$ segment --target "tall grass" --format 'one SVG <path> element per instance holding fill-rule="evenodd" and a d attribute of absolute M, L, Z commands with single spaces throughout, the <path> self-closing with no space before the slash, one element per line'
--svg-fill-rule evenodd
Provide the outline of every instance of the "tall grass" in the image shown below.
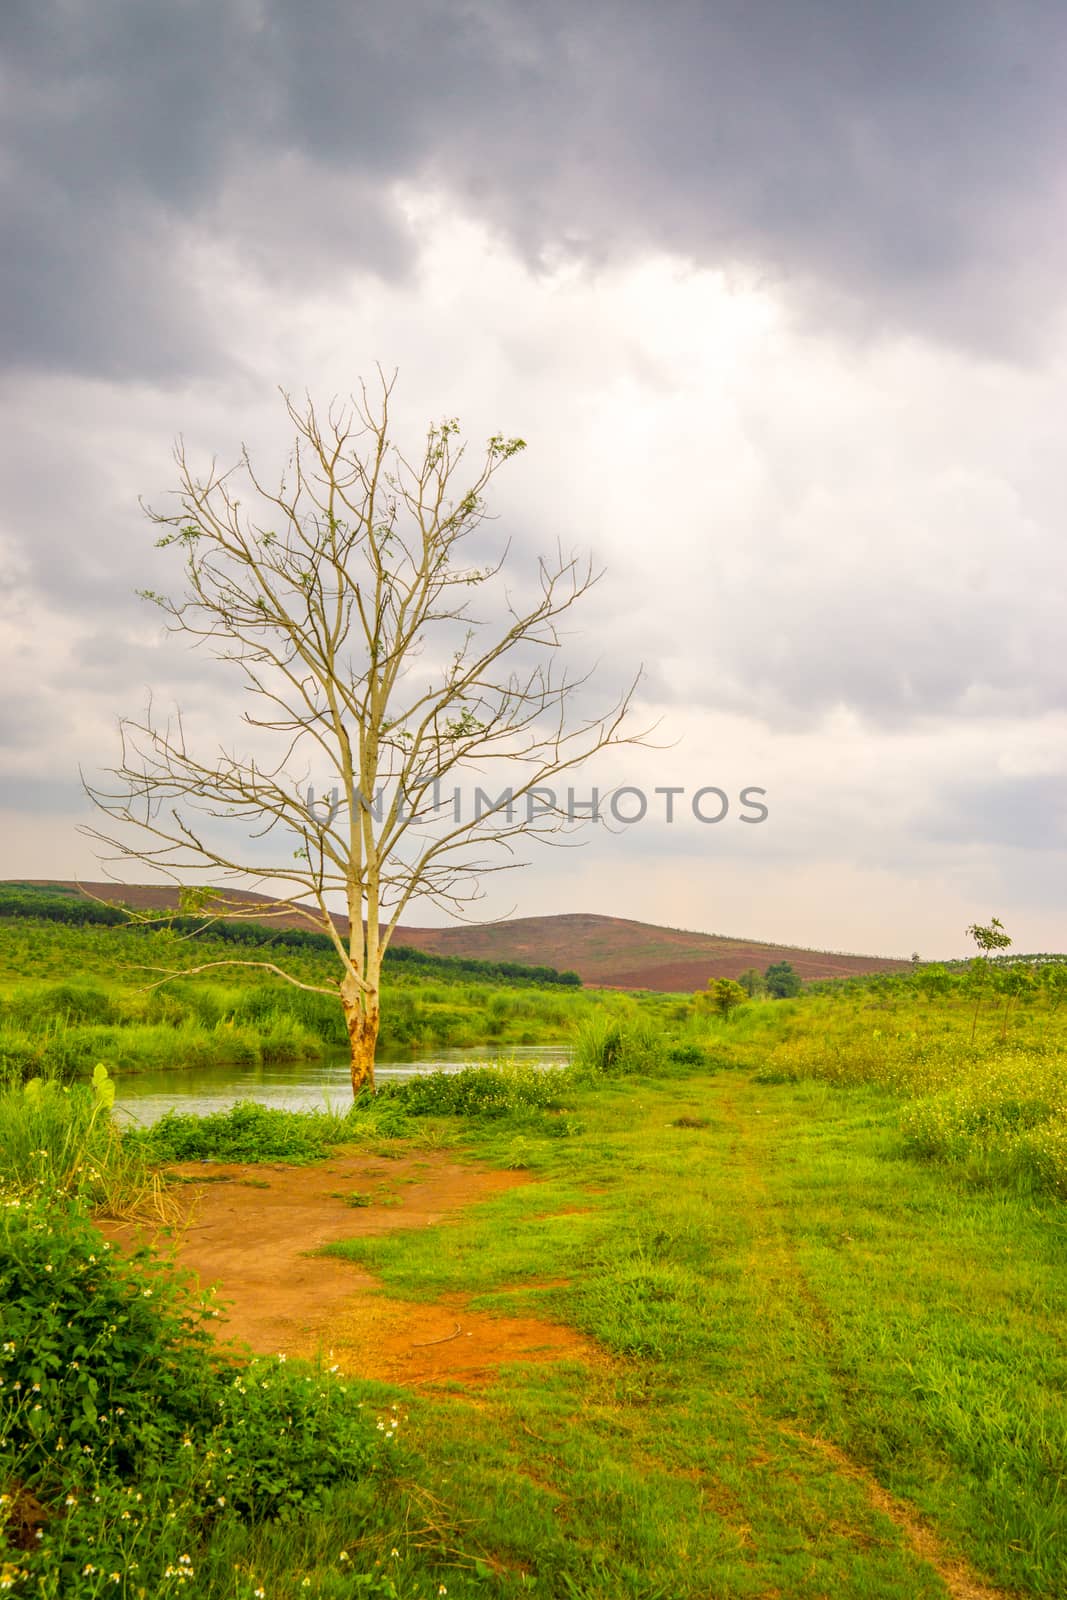
<path fill-rule="evenodd" d="M 103 1066 L 97 1066 L 92 1085 L 62 1086 L 38 1079 L 0 1093 L 0 1192 L 17 1198 L 58 1197 L 79 1201 L 101 1215 L 116 1217 L 152 1216 L 161 1221 L 173 1220 L 178 1208 L 138 1147 L 124 1137 L 110 1114 L 115 1089 Z"/>
<path fill-rule="evenodd" d="M 815 995 L 788 1002 L 746 1007 L 717 1036 L 719 1048 L 739 1065 L 755 1066 L 758 1079 L 766 1083 L 812 1079 L 843 1086 L 874 1086 L 905 1101 L 898 1120 L 908 1150 L 917 1157 L 953 1165 L 980 1182 L 998 1181 L 1067 1197 L 1067 1018 L 1054 1010 L 1021 1012 L 1006 1030 L 1002 1021 L 970 1038 L 971 1015 L 965 998 L 951 993 L 921 998 L 891 991 L 853 989 L 833 998 Z"/>
<path fill-rule="evenodd" d="M 595 1015 L 579 1027 L 576 1034 L 572 1061 L 575 1074 L 583 1080 L 649 1074 L 664 1069 L 668 1059 L 668 1043 L 662 1031 L 646 1018 L 619 1018 L 608 1015 Z"/>

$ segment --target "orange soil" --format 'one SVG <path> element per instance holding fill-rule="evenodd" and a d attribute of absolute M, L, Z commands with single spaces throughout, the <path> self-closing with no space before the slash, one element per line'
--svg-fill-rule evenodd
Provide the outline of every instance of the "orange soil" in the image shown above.
<path fill-rule="evenodd" d="M 469 1387 L 491 1376 L 499 1367 L 518 1361 L 603 1360 L 594 1347 L 568 1328 L 526 1316 L 493 1316 L 470 1311 L 466 1294 L 449 1294 L 432 1303 L 405 1301 L 385 1294 L 374 1276 L 339 1258 L 313 1255 L 326 1242 L 446 1223 L 462 1208 L 527 1180 L 523 1174 L 478 1170 L 437 1151 L 395 1159 L 347 1151 L 316 1168 L 191 1163 L 175 1168 L 188 1177 L 208 1176 L 211 1181 L 189 1185 L 190 1213 L 177 1238 L 177 1263 L 194 1271 L 203 1289 L 217 1283 L 222 1311 L 219 1335 L 247 1344 L 256 1353 L 312 1356 L 319 1352 L 346 1373 L 416 1386 L 455 1381 Z M 139 1239 L 139 1229 L 109 1221 L 102 1230 L 120 1245 Z M 374 1195 L 374 1204 L 354 1209 L 342 1197 L 354 1190 Z M 517 1299 L 534 1284 L 514 1285 Z"/>

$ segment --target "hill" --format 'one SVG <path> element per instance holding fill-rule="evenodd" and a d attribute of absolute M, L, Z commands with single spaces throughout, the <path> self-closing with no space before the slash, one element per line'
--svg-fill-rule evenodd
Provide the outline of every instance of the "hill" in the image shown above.
<path fill-rule="evenodd" d="M 541 917 L 516 918 L 497 923 L 441 928 L 398 927 L 394 942 L 437 955 L 542 965 L 578 972 L 584 983 L 598 986 L 675 992 L 702 989 L 710 978 L 734 977 L 754 966 L 762 971 L 772 962 L 787 960 L 806 981 L 906 969 L 910 963 L 904 959 L 829 952 L 662 927 L 590 913 L 572 913 Z M 123 902 L 142 910 L 177 910 L 177 891 L 164 885 L 125 885 L 25 879 L 20 882 L 75 894 L 82 888 L 92 897 Z M 267 897 L 245 891 L 227 890 L 229 898 L 247 905 L 251 914 Z M 307 928 L 311 925 L 296 911 L 271 918 L 272 926 Z"/>

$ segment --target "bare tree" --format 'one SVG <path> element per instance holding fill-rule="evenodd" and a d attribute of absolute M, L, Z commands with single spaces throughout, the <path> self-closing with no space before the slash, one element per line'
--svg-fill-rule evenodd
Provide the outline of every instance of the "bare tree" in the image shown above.
<path fill-rule="evenodd" d="M 522 605 L 497 583 L 507 551 L 486 566 L 468 558 L 471 538 L 486 520 L 485 492 L 495 472 L 525 446 L 520 438 L 491 437 L 480 466 L 460 482 L 465 452 L 455 418 L 430 427 L 420 456 L 408 458 L 389 437 L 389 406 L 395 379 L 379 372 L 380 392 L 332 406 L 321 421 L 312 402 L 285 401 L 297 437 L 279 481 L 267 483 L 244 448 L 236 467 L 197 474 L 178 441 L 176 511 L 146 511 L 184 558 L 186 590 L 177 600 L 146 590 L 177 631 L 236 668 L 253 700 L 243 719 L 262 747 L 256 755 L 221 746 L 201 758 L 190 748 L 180 714 L 160 723 L 150 704 L 142 720 L 121 720 L 122 756 L 107 788 L 85 785 L 96 805 L 121 826 L 115 831 L 87 828 L 110 864 L 142 863 L 189 890 L 207 874 L 215 886 L 192 902 L 216 914 L 261 919 L 297 913 L 331 940 L 341 969 L 336 988 L 350 1038 L 353 1093 L 373 1084 L 383 957 L 404 910 L 416 897 L 459 916 L 482 894 L 482 875 L 512 864 L 517 836 L 568 834 L 580 821 L 547 786 L 596 752 L 634 739 L 623 728 L 637 679 L 605 715 L 590 717 L 577 709 L 587 679 L 557 666 L 560 620 L 599 578 L 587 562 L 561 552 L 539 563 L 535 585 Z M 479 789 L 466 809 L 456 806 L 458 776 L 489 770 L 509 780 L 498 796 Z M 270 884 L 273 898 L 267 908 L 227 899 L 219 877 L 228 885 Z M 290 845 L 266 863 L 251 838 Z M 237 825 L 241 845 L 223 845 L 217 818 Z M 197 965 L 261 965 L 296 983 L 277 963 L 240 961 Z M 322 775 L 328 798 L 315 800 L 308 779 Z M 339 898 L 346 910 L 347 929 L 330 905 Z M 473 615 L 480 597 L 490 614 Z"/>

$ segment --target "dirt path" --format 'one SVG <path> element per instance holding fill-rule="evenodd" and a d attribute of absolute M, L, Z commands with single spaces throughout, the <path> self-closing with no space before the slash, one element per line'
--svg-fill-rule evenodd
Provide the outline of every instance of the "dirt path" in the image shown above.
<path fill-rule="evenodd" d="M 483 1170 L 457 1163 L 444 1152 L 427 1152 L 394 1160 L 362 1152 L 342 1152 L 323 1166 L 309 1167 L 191 1163 L 173 1168 L 190 1181 L 188 1218 L 177 1239 L 177 1262 L 194 1271 L 203 1289 L 217 1283 L 224 1310 L 219 1332 L 260 1352 L 312 1357 L 318 1352 L 350 1374 L 417 1386 L 457 1382 L 471 1387 L 512 1361 L 600 1360 L 593 1347 L 566 1327 L 530 1318 L 490 1316 L 467 1309 L 467 1295 L 452 1294 L 432 1303 L 399 1300 L 384 1293 L 377 1278 L 342 1259 L 313 1255 L 325 1243 L 402 1229 L 445 1225 L 459 1210 L 528 1180 L 524 1174 Z M 107 1223 L 102 1231 L 121 1244 L 140 1236 L 129 1224 Z M 355 1192 L 372 1202 L 355 1207 L 346 1198 Z"/>

